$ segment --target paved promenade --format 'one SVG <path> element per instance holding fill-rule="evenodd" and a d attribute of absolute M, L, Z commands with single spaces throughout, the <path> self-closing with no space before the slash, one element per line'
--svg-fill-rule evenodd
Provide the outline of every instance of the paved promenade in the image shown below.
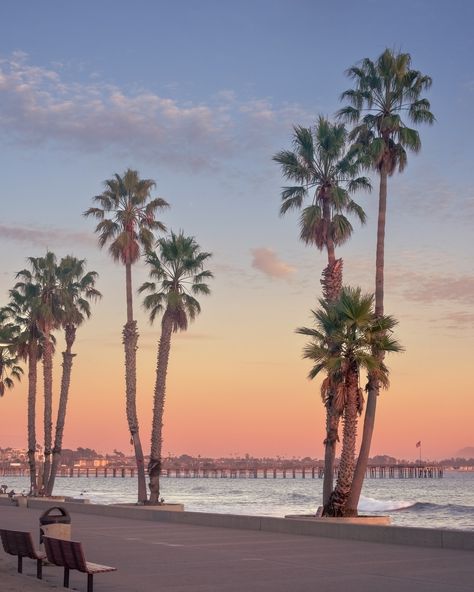
<path fill-rule="evenodd" d="M 72 513 L 72 538 L 83 542 L 88 560 L 118 567 L 118 572 L 95 576 L 95 592 L 360 592 L 472 592 L 474 588 L 474 553 L 470 551 L 423 548 L 243 530 L 239 530 L 106 517 Z M 0 527 L 29 530 L 37 536 L 40 511 L 0 505 Z M 37 583 L 47 592 L 53 585 L 61 590 L 62 569 L 47 566 L 44 570 L 44 583 Z M 26 582 L 35 576 L 34 561 L 24 560 L 26 577 L 17 576 L 20 590 L 28 590 Z M 82 592 L 86 591 L 86 575 L 71 571 L 71 587 Z M 7 572 L 12 575 L 17 567 L 15 558 L 3 555 L 1 566 L 7 566 Z"/>

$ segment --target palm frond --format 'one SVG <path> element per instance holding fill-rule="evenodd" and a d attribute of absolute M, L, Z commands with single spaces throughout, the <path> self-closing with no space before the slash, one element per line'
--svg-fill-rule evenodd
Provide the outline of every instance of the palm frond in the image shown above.
<path fill-rule="evenodd" d="M 353 124 L 359 121 L 360 117 L 360 110 L 352 106 L 345 106 L 337 111 L 336 118 L 346 123 Z"/>
<path fill-rule="evenodd" d="M 213 278 L 212 272 L 203 267 L 212 254 L 201 250 L 194 237 L 171 231 L 170 236 L 159 238 L 157 245 L 157 250 L 147 252 L 146 262 L 149 268 L 149 275 L 155 282 L 145 282 L 139 289 L 139 293 L 147 293 L 143 303 L 144 308 L 150 311 L 150 319 L 152 323 L 158 314 L 163 314 L 163 323 L 165 317 L 171 320 L 173 332 L 186 330 L 188 326 L 188 321 L 193 321 L 200 312 L 200 304 L 193 295 L 210 295 L 210 289 L 206 281 Z"/>

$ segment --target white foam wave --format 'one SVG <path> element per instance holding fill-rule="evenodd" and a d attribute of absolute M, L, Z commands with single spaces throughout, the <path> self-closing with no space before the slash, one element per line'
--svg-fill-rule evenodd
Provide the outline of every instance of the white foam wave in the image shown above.
<path fill-rule="evenodd" d="M 412 506 L 414 502 L 403 500 L 380 500 L 373 498 L 361 496 L 359 503 L 358 509 L 359 511 L 374 512 L 378 512 L 398 510 L 404 508 Z"/>

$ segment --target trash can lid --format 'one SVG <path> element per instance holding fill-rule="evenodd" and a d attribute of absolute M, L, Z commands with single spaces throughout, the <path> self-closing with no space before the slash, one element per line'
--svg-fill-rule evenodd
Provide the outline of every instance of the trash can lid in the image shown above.
<path fill-rule="evenodd" d="M 41 525 L 55 524 L 57 523 L 66 524 L 70 524 L 71 520 L 70 514 L 65 508 L 58 506 L 53 507 L 49 508 L 40 516 L 39 521 Z M 53 511 L 58 511 L 60 514 L 52 514 Z"/>

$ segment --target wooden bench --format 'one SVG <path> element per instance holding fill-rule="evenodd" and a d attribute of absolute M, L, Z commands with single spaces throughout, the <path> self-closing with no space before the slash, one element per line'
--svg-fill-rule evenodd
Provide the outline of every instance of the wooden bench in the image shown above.
<path fill-rule="evenodd" d="M 17 531 L 1 529 L 0 534 L 3 546 L 6 553 L 18 557 L 18 573 L 22 573 L 22 563 L 23 557 L 31 558 L 37 561 L 37 578 L 42 580 L 42 569 L 43 561 L 47 558 L 44 554 L 40 553 L 35 550 L 31 534 L 28 532 Z"/>
<path fill-rule="evenodd" d="M 93 578 L 94 574 L 114 571 L 118 568 L 87 562 L 85 559 L 81 543 L 73 541 L 53 538 L 44 536 L 43 540 L 48 561 L 53 564 L 64 568 L 64 587 L 69 588 L 69 570 L 77 570 L 87 574 L 87 592 L 93 592 Z"/>

